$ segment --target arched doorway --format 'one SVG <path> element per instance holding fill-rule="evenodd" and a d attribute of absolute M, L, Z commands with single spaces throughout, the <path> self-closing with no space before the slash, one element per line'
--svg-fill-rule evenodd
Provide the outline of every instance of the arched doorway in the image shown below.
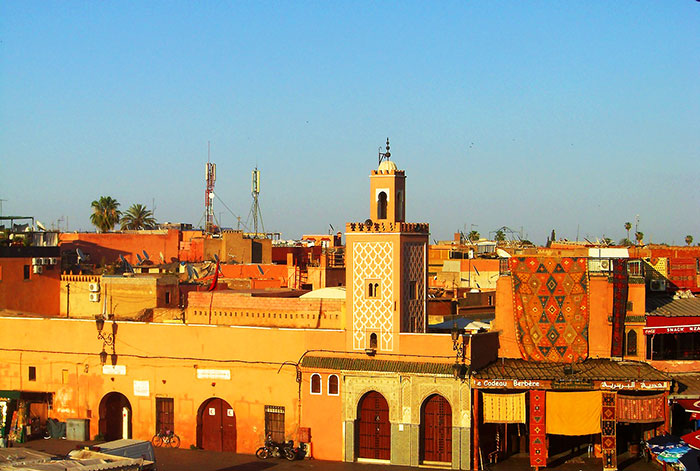
<path fill-rule="evenodd" d="M 99 419 L 98 426 L 99 432 L 107 442 L 124 438 L 131 438 L 132 430 L 131 422 L 132 412 L 131 406 L 129 400 L 122 394 L 118 392 L 110 392 L 103 397 L 99 406 Z"/>
<path fill-rule="evenodd" d="M 391 427 L 389 419 L 389 408 L 386 399 L 379 393 L 375 391 L 370 391 L 362 397 L 358 405 L 358 414 L 356 422 L 356 439 L 357 457 L 362 458 L 390 460 L 391 450 Z"/>
<path fill-rule="evenodd" d="M 233 408 L 225 401 L 219 398 L 211 398 L 203 402 L 199 408 L 197 418 L 197 441 L 198 447 L 206 450 L 236 452 L 236 420 Z"/>
<path fill-rule="evenodd" d="M 451 453 L 452 443 L 452 424 L 451 407 L 448 401 L 444 397 L 436 394 L 429 396 L 421 408 L 420 433 L 420 458 L 422 462 L 434 462 L 451 463 L 452 459 Z"/>

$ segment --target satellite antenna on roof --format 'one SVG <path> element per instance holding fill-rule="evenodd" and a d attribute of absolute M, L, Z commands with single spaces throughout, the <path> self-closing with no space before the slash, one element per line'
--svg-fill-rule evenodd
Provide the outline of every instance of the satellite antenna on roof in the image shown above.
<path fill-rule="evenodd" d="M 132 273 L 134 272 L 133 268 L 130 263 L 126 260 L 122 254 L 120 254 L 119 257 L 123 265 L 124 271 L 127 272 Z"/>
<path fill-rule="evenodd" d="M 162 264 L 166 263 L 165 262 L 164 256 L 162 252 L 159 252 L 159 256 Z"/>
<path fill-rule="evenodd" d="M 186 264 L 186 268 L 188 275 L 188 280 L 194 279 L 198 278 L 198 274 L 195 268 L 190 264 Z"/>
<path fill-rule="evenodd" d="M 142 252 L 145 258 L 145 260 L 150 260 L 150 258 L 147 252 L 145 251 L 147 250 L 142 250 Z"/>
<path fill-rule="evenodd" d="M 78 257 L 78 263 L 81 263 L 87 260 L 86 256 L 80 248 L 76 248 L 76 252 Z"/>
<path fill-rule="evenodd" d="M 382 152 L 382 150 L 381 145 L 378 149 L 378 165 L 382 163 L 382 161 L 386 160 L 390 160 L 389 159 L 391 155 L 390 150 L 389 138 L 387 137 L 385 152 Z"/>
<path fill-rule="evenodd" d="M 42 231 L 46 231 L 47 230 L 46 228 L 40 221 L 36 220 L 35 222 L 38 229 Z"/>
<path fill-rule="evenodd" d="M 144 261 L 140 255 L 141 254 L 136 253 L 136 257 L 138 261 L 138 265 L 141 265 L 143 262 Z"/>

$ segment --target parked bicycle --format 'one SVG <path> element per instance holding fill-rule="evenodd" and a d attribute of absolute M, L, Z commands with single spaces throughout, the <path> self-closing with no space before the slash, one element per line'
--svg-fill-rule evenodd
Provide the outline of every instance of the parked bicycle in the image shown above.
<path fill-rule="evenodd" d="M 151 440 L 152 444 L 157 447 L 166 447 L 179 448 L 180 444 L 180 438 L 171 430 L 163 430 L 153 436 Z"/>

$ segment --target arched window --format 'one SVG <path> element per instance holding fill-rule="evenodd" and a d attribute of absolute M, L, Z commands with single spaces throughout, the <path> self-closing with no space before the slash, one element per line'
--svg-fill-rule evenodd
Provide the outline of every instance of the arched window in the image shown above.
<path fill-rule="evenodd" d="M 333 374 L 328 376 L 328 385 L 327 394 L 335 396 L 339 395 L 339 379 L 337 375 Z"/>
<path fill-rule="evenodd" d="M 370 342 L 369 348 L 377 350 L 377 334 L 375 333 L 371 333 L 370 338 Z"/>
<path fill-rule="evenodd" d="M 382 191 L 377 195 L 377 219 L 387 219 L 387 196 L 386 192 Z"/>
<path fill-rule="evenodd" d="M 396 217 L 398 221 L 403 221 L 404 219 L 404 202 L 403 193 L 404 192 L 400 191 L 397 193 L 396 206 L 396 211 L 397 217 Z"/>
<path fill-rule="evenodd" d="M 633 356 L 637 356 L 637 334 L 635 330 L 630 330 L 627 334 L 626 345 L 627 355 Z"/>
<path fill-rule="evenodd" d="M 321 376 L 317 373 L 315 373 L 311 375 L 310 387 L 310 393 L 313 395 L 320 395 L 322 392 L 321 380 Z"/>

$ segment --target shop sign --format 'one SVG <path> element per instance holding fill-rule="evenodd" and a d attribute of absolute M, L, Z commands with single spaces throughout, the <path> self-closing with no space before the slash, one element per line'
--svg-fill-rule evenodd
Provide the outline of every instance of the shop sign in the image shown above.
<path fill-rule="evenodd" d="M 149 381 L 145 381 L 133 380 L 134 390 L 134 396 L 149 397 L 150 395 Z"/>
<path fill-rule="evenodd" d="M 580 390 L 593 390 L 593 381 L 587 379 L 571 378 L 563 378 L 556 380 L 552 381 L 552 389 Z"/>
<path fill-rule="evenodd" d="M 639 382 L 635 381 L 602 381 L 600 384 L 600 389 L 613 390 L 663 390 L 668 389 L 668 382 L 660 381 L 662 382 L 647 382 L 643 381 Z"/>
<path fill-rule="evenodd" d="M 208 379 L 227 380 L 231 380 L 231 374 L 230 370 L 205 369 L 197 369 L 197 379 Z"/>
<path fill-rule="evenodd" d="M 485 389 L 490 388 L 521 389 L 544 389 L 549 387 L 551 382 L 550 381 L 536 380 L 522 380 L 514 379 L 516 380 L 494 379 L 472 379 L 472 387 Z"/>
<path fill-rule="evenodd" d="M 126 375 L 126 366 L 124 365 L 103 365 L 102 368 L 102 374 L 107 375 Z"/>

